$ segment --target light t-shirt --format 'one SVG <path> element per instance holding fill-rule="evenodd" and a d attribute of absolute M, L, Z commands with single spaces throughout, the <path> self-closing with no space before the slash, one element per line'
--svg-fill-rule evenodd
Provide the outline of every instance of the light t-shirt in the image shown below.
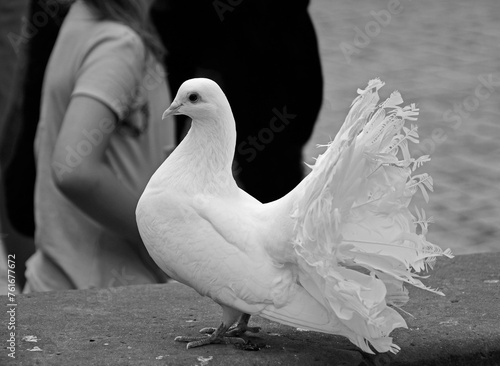
<path fill-rule="evenodd" d="M 52 154 L 67 109 L 72 96 L 85 95 L 99 100 L 114 111 L 120 121 L 117 125 L 105 120 L 99 122 L 99 128 L 84 132 L 86 138 L 77 144 L 75 148 L 67 148 L 66 163 L 56 167 L 56 175 L 68 174 L 102 139 L 105 134 L 112 134 L 106 153 L 107 164 L 122 183 L 140 196 L 151 176 L 174 147 L 174 121 L 162 121 L 161 115 L 171 102 L 162 66 L 146 53 L 142 40 L 131 28 L 113 21 L 99 21 L 84 3 L 77 1 L 72 6 L 63 24 L 46 71 L 42 96 L 40 120 L 35 141 L 37 172 L 35 192 L 36 252 L 27 263 L 27 277 L 30 291 L 41 291 L 77 288 L 107 287 L 123 285 L 153 283 L 157 281 L 153 274 L 146 268 L 124 239 L 109 232 L 81 211 L 56 188 L 52 175 Z"/>

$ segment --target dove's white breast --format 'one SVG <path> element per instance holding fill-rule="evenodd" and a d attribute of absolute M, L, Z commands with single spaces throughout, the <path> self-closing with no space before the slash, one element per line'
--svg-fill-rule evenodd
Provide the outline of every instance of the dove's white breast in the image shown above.
<path fill-rule="evenodd" d="M 196 289 L 199 293 L 210 297 L 216 302 L 231 306 L 248 313 L 256 313 L 269 303 L 279 307 L 291 299 L 295 286 L 295 266 L 276 263 L 265 249 L 273 246 L 277 240 L 284 240 L 278 235 L 274 234 L 267 216 L 262 210 L 263 205 L 248 198 L 244 193 L 233 196 L 228 199 L 201 194 L 189 196 L 163 189 L 147 189 L 141 198 L 137 210 L 138 222 L 143 239 L 152 257 L 169 276 Z"/>

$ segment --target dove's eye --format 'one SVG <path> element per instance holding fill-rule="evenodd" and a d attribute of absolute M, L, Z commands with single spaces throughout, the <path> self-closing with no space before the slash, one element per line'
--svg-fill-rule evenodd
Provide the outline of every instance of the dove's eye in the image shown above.
<path fill-rule="evenodd" d="M 195 103 L 199 101 L 200 99 L 199 95 L 197 93 L 193 93 L 189 95 L 188 98 L 190 102 Z"/>

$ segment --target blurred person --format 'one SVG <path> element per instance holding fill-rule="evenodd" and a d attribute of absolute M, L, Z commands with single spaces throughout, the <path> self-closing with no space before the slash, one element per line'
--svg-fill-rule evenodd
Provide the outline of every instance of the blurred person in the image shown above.
<path fill-rule="evenodd" d="M 148 13 L 153 0 L 77 0 L 71 7 L 60 31 L 45 74 L 40 117 L 35 143 L 37 174 L 35 189 L 36 251 L 27 264 L 27 285 L 24 292 L 87 288 L 165 282 L 165 276 L 152 261 L 146 251 L 139 235 L 135 219 L 135 206 L 148 180 L 174 146 L 174 125 L 166 121 L 161 123 L 161 114 L 171 99 L 166 87 L 164 70 L 160 64 L 163 48 L 148 24 Z"/>
<path fill-rule="evenodd" d="M 154 10 L 153 19 L 168 51 L 167 60 L 171 90 L 177 90 L 182 82 L 193 77 L 208 77 L 219 83 L 229 100 L 237 126 L 237 140 L 234 172 L 238 182 L 247 192 L 263 202 L 269 202 L 282 197 L 294 188 L 304 177 L 302 151 L 311 135 L 322 104 L 323 80 L 316 34 L 308 10 L 309 0 L 280 0 L 227 1 L 196 0 L 188 1 L 162 0 Z"/>

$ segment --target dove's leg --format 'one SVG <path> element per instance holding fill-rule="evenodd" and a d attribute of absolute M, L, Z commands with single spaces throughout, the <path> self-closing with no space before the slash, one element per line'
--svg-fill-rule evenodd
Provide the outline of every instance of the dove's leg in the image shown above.
<path fill-rule="evenodd" d="M 244 344 L 247 342 L 240 338 L 233 336 L 226 336 L 226 333 L 229 328 L 231 324 L 233 324 L 241 313 L 233 309 L 223 306 L 223 320 L 221 324 L 212 334 L 208 336 L 198 337 L 188 337 L 180 336 L 175 338 L 175 341 L 186 342 L 190 342 L 186 345 L 188 349 L 205 345 L 210 344 L 235 344 L 237 343 Z"/>
<path fill-rule="evenodd" d="M 232 337 L 237 337 L 242 335 L 246 332 L 258 333 L 261 328 L 259 327 L 248 327 L 248 322 L 251 316 L 250 314 L 242 314 L 235 325 L 232 326 L 226 331 L 225 336 Z M 198 332 L 206 334 L 212 334 L 218 329 L 213 327 L 207 327 L 202 329 Z"/>
<path fill-rule="evenodd" d="M 261 328 L 259 327 L 249 327 L 248 324 L 249 320 L 251 316 L 250 314 L 242 314 L 238 320 L 236 326 L 232 327 L 226 332 L 226 336 L 240 336 L 244 334 L 246 332 L 257 333 L 259 332 Z"/>
<path fill-rule="evenodd" d="M 260 331 L 261 327 L 248 327 L 248 323 L 251 316 L 252 315 L 243 313 L 240 317 L 235 325 L 231 327 L 226 331 L 225 336 L 230 337 L 238 337 L 242 335 L 246 332 L 257 333 Z M 200 330 L 200 333 L 210 334 L 214 333 L 218 328 L 204 328 Z"/>

